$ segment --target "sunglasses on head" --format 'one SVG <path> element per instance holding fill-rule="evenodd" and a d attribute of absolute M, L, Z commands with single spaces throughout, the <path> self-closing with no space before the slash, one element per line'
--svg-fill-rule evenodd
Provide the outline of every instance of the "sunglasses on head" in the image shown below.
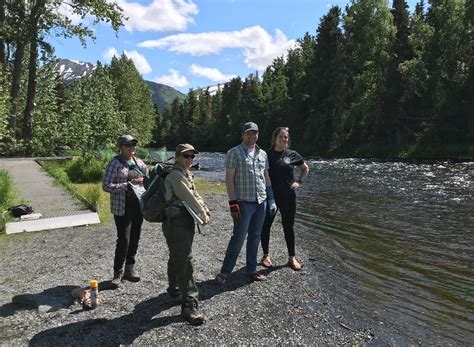
<path fill-rule="evenodd" d="M 135 147 L 137 146 L 137 144 L 133 142 L 131 143 L 127 143 L 123 145 L 128 148 Z"/>
<path fill-rule="evenodd" d="M 189 158 L 194 159 L 195 157 L 195 155 L 193 154 L 181 154 L 182 157 L 186 159 L 191 159 Z"/>

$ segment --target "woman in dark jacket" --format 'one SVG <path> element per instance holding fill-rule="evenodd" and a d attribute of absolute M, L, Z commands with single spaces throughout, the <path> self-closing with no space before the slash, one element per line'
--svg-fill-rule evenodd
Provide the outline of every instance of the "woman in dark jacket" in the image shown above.
<path fill-rule="evenodd" d="M 289 148 L 290 140 L 289 129 L 286 127 L 277 127 L 272 134 L 271 147 L 267 152 L 269 163 L 269 173 L 276 203 L 281 215 L 283 227 L 289 258 L 288 264 L 293 270 L 297 271 L 301 269 L 301 265 L 295 257 L 295 244 L 294 223 L 296 211 L 296 195 L 295 190 L 299 188 L 310 169 L 300 154 Z M 262 265 L 268 268 L 272 267 L 272 262 L 269 255 L 269 250 L 270 230 L 276 214 L 271 214 L 267 212 L 261 235 L 261 243 L 264 255 L 262 259 Z M 294 167 L 296 166 L 300 173 L 297 180 L 294 176 Z"/>
<path fill-rule="evenodd" d="M 115 156 L 108 164 L 106 169 L 102 186 L 103 190 L 110 193 L 110 205 L 117 229 L 117 238 L 113 270 L 114 270 L 112 282 L 118 286 L 122 279 L 137 283 L 141 279 L 136 275 L 134 267 L 135 261 L 135 257 L 138 247 L 143 219 L 139 205 L 139 201 L 130 184 L 139 185 L 143 185 L 144 176 L 148 175 L 147 167 L 143 161 L 135 157 L 137 141 L 132 135 L 122 135 L 118 140 L 119 155 Z M 125 262 L 125 272 L 122 270 Z"/>

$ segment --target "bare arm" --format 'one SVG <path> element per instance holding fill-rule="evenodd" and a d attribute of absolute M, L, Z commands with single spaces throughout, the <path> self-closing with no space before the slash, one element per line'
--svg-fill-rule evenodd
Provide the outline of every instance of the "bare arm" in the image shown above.
<path fill-rule="evenodd" d="M 225 173 L 226 186 L 227 190 L 228 197 L 230 201 L 235 200 L 236 200 L 234 185 L 235 169 L 232 169 L 226 168 Z"/>
<path fill-rule="evenodd" d="M 271 180 L 269 175 L 268 170 L 266 170 L 264 171 L 265 181 L 265 186 L 267 187 L 271 186 Z"/>
<path fill-rule="evenodd" d="M 297 166 L 300 172 L 300 175 L 297 181 L 293 182 L 291 186 L 292 189 L 297 189 L 301 186 L 302 182 L 308 174 L 309 172 L 309 167 L 306 163 L 302 163 L 304 164 Z"/>

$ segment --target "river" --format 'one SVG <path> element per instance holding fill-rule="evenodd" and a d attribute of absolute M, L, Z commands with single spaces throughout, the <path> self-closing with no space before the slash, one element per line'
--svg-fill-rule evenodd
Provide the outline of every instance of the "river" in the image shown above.
<path fill-rule="evenodd" d="M 309 256 L 311 264 L 306 264 L 314 276 L 314 283 L 331 294 L 335 319 L 350 329 L 365 329 L 378 342 L 400 345 L 412 344 L 459 345 L 473 345 L 474 334 L 474 162 L 443 162 L 421 163 L 378 161 L 362 159 L 336 159 L 332 160 L 307 160 L 311 171 L 298 193 L 298 206 L 296 228 L 298 244 Z M 203 169 L 195 175 L 222 182 L 224 155 L 220 153 L 200 153 L 196 159 Z M 322 303 L 314 302 L 315 309 Z"/>

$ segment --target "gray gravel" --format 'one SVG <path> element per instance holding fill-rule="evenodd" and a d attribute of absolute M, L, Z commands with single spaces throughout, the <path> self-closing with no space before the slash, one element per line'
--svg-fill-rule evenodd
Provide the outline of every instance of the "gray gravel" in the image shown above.
<path fill-rule="evenodd" d="M 137 267 L 143 280 L 138 283 L 123 282 L 119 289 L 110 289 L 107 282 L 111 279 L 115 237 L 115 227 L 113 222 L 97 227 L 82 227 L 12 235 L 0 235 L 0 345 L 79 345 L 166 344 L 170 343 L 191 344 L 247 344 L 346 345 L 367 343 L 372 338 L 367 332 L 356 331 L 332 318 L 332 300 L 329 293 L 324 293 L 318 285 L 319 273 L 303 253 L 299 255 L 305 266 L 301 272 L 295 272 L 286 266 L 287 254 L 281 226 L 277 223 L 272 231 L 271 248 L 275 268 L 268 273 L 268 280 L 264 282 L 251 282 L 245 275 L 245 247 L 228 283 L 221 288 L 212 282 L 220 268 L 231 231 L 232 222 L 227 210 L 226 196 L 221 193 L 203 194 L 212 212 L 212 223 L 203 229 L 203 234 L 196 234 L 193 250 L 196 280 L 200 291 L 202 309 L 207 319 L 205 325 L 193 328 L 180 317 L 180 307 L 170 307 L 166 302 L 166 266 L 168 253 L 160 224 L 144 223 L 137 259 Z M 80 305 L 73 303 L 70 291 L 78 286 L 86 286 L 93 277 L 101 281 L 100 304 L 96 310 L 84 311 Z"/>

